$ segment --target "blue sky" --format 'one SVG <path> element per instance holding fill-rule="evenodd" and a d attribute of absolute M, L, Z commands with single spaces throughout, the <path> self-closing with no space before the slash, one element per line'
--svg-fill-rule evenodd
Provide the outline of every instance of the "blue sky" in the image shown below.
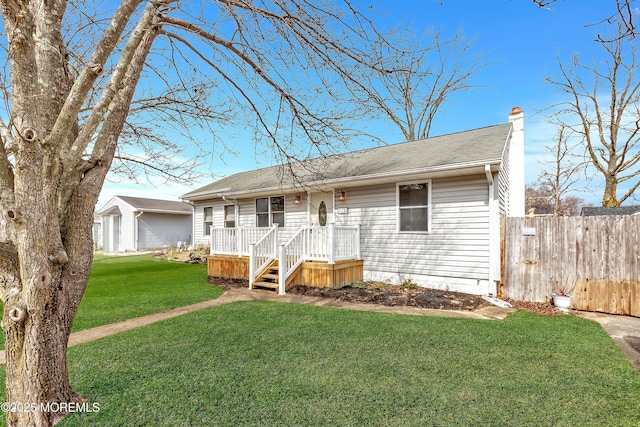
<path fill-rule="evenodd" d="M 436 118 L 431 132 L 432 136 L 472 129 L 505 122 L 512 107 L 520 106 L 525 114 L 525 178 L 527 183 L 534 181 L 540 170 L 540 163 L 547 154 L 543 146 L 550 144 L 556 130 L 547 124 L 543 110 L 559 100 L 561 95 L 545 83 L 545 76 L 557 73 L 557 57 L 566 62 L 574 52 L 579 52 L 585 60 L 599 51 L 594 41 L 597 27 L 590 26 L 611 15 L 615 4 L 613 0 L 561 0 L 552 5 L 553 10 L 540 9 L 530 0 L 371 0 L 366 4 L 372 4 L 378 11 L 377 24 L 384 28 L 408 21 L 419 34 L 430 28 L 442 29 L 449 37 L 460 29 L 467 38 L 475 38 L 475 49 L 484 52 L 491 63 L 477 74 L 474 81 L 478 88 L 457 94 L 441 111 Z M 97 207 L 102 207 L 113 195 L 121 195 L 178 200 L 180 195 L 214 180 L 206 177 L 195 186 L 171 185 L 159 185 L 106 182 Z M 239 140 L 229 142 L 239 151 L 239 155 L 225 157 L 225 164 L 208 164 L 205 173 L 213 171 L 219 176 L 256 168 L 254 147 Z M 601 191 L 594 187 L 594 194 L 584 193 L 579 195 L 589 202 L 599 204 Z M 398 132 L 385 135 L 388 143 L 401 142 L 402 138 Z M 594 181 L 592 185 L 597 188 L 598 182 Z M 367 2 L 359 0 L 358 4 Z"/>

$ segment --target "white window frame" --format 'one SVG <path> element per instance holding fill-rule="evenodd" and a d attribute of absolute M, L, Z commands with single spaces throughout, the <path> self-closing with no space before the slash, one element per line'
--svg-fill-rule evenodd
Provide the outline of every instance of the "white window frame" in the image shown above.
<path fill-rule="evenodd" d="M 424 180 L 419 180 L 407 182 L 400 182 L 396 183 L 396 229 L 397 233 L 406 234 L 427 234 L 431 233 L 432 227 L 432 182 L 429 178 Z M 413 209 L 416 208 L 427 209 L 427 231 L 401 231 L 401 210 L 406 209 Z M 427 205 L 419 205 L 408 207 L 400 207 L 400 186 L 411 185 L 414 184 L 427 184 Z"/>
<path fill-rule="evenodd" d="M 275 196 L 258 197 L 254 201 L 256 221 L 256 226 L 258 226 L 258 215 L 261 214 L 263 215 L 268 213 L 269 222 L 268 226 L 273 226 L 273 217 L 274 213 L 282 213 L 283 217 L 283 222 L 286 222 L 285 218 L 286 214 L 286 197 L 283 195 L 277 195 Z M 283 211 L 273 211 L 271 198 L 283 198 Z M 259 199 L 267 199 L 268 203 L 268 212 L 258 212 L 257 208 L 257 204 Z M 278 223 L 279 227 L 284 227 L 284 224 Z"/>
<path fill-rule="evenodd" d="M 207 207 L 203 207 L 203 236 L 211 236 L 211 228 L 213 225 L 213 218 L 214 212 L 213 206 L 205 206 Z M 211 209 L 211 220 L 209 221 L 205 220 L 207 219 L 206 213 L 207 209 Z"/>

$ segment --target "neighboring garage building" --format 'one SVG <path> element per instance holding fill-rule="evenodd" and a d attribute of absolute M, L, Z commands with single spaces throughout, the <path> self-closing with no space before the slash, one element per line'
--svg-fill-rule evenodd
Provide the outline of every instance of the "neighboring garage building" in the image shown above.
<path fill-rule="evenodd" d="M 101 223 L 102 245 L 104 252 L 114 252 L 137 251 L 161 247 L 167 245 L 175 245 L 179 242 L 189 244 L 192 233 L 192 206 L 182 202 L 134 197 L 120 196 L 114 196 L 96 215 Z"/>

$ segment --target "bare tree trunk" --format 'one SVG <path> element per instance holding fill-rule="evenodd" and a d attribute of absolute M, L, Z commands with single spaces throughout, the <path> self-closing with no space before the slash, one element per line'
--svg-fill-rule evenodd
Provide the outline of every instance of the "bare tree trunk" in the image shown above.
<path fill-rule="evenodd" d="M 141 70 L 157 30 L 149 30 L 157 19 L 155 6 L 150 4 L 122 56 L 130 59 L 121 65 L 116 83 L 120 90 L 104 96 L 104 104 L 109 107 L 109 114 L 100 114 L 103 124 L 93 140 L 94 150 L 91 156 L 73 156 L 78 149 L 80 130 L 75 114 L 64 115 L 75 90 L 82 91 L 82 74 L 75 87 L 69 79 L 66 60 L 58 26 L 50 24 L 61 18 L 60 9 L 50 8 L 41 20 L 32 15 L 18 22 L 24 27 L 9 28 L 12 34 L 27 34 L 20 41 L 30 46 L 17 54 L 12 71 L 15 76 L 12 87 L 15 98 L 13 106 L 13 122 L 18 134 L 14 141 L 5 132 L 6 141 L 2 148 L 13 146 L 15 165 L 0 164 L 0 171 L 7 173 L 3 189 L 10 197 L 0 197 L 0 206 L 7 219 L 0 227 L 7 240 L 0 244 L 0 290 L 4 303 L 2 322 L 6 340 L 6 376 L 7 426 L 52 426 L 85 400 L 70 387 L 67 365 L 67 346 L 72 324 L 86 287 L 93 258 L 92 228 L 94 208 L 111 162 Z M 41 46 L 30 37 L 41 33 L 57 43 L 58 49 L 37 50 Z M 134 0 L 121 8 L 124 23 L 109 28 L 124 28 L 125 18 L 135 11 Z M 103 66 L 91 63 L 87 69 L 94 80 Z M 114 45 L 118 37 L 107 36 L 105 44 Z M 85 123 L 83 130 L 91 135 L 93 129 Z M 33 93 L 42 98 L 35 102 L 31 99 Z M 74 108 L 78 110 L 82 104 L 77 102 Z"/>
<path fill-rule="evenodd" d="M 76 313 L 87 282 L 92 259 L 92 216 L 93 208 L 87 209 L 86 204 L 96 203 L 97 193 L 86 197 L 73 197 L 65 212 L 58 212 L 55 191 L 49 191 L 45 183 L 43 187 L 17 194 L 17 207 L 28 201 L 30 209 L 16 209 L 17 234 L 15 256 L 5 257 L 15 278 L 6 288 L 6 297 L 2 321 L 6 340 L 6 396 L 10 411 L 7 415 L 7 424 L 11 426 L 50 426 L 66 415 L 68 405 L 82 402 L 82 398 L 71 390 L 68 378 L 66 352 L 72 321 Z M 61 223 L 66 230 L 60 230 L 57 238 L 52 238 L 51 230 L 58 231 Z M 24 182 L 25 186 L 39 186 L 38 182 Z M 59 214 L 64 215 L 65 219 L 59 223 Z"/>
<path fill-rule="evenodd" d="M 57 326 L 65 322 L 63 316 L 56 309 L 55 303 L 60 297 L 55 294 L 48 304 L 43 304 L 39 313 L 30 315 L 28 322 L 15 321 L 6 310 L 3 316 L 3 323 L 12 325 L 4 329 L 7 342 L 7 375 L 6 379 L 7 397 L 10 411 L 7 415 L 7 426 L 23 426 L 30 425 L 41 426 L 52 425 L 65 415 L 58 403 L 80 402 L 81 398 L 71 391 L 68 379 L 66 356 L 68 335 L 64 332 L 65 328 Z"/>
<path fill-rule="evenodd" d="M 602 207 L 616 207 L 620 206 L 621 202 L 617 198 L 617 182 L 616 177 L 608 174 L 605 178 L 605 186 L 603 194 L 602 203 Z"/>

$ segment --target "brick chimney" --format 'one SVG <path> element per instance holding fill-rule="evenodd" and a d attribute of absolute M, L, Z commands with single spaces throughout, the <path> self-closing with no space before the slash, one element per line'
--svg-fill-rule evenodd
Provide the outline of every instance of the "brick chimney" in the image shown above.
<path fill-rule="evenodd" d="M 507 215 L 517 217 L 524 217 L 525 212 L 525 177 L 524 170 L 525 166 L 524 155 L 524 114 L 518 106 L 512 108 L 511 112 L 509 115 L 509 121 L 512 125 L 512 131 L 510 135 L 509 148 L 509 207 Z"/>

